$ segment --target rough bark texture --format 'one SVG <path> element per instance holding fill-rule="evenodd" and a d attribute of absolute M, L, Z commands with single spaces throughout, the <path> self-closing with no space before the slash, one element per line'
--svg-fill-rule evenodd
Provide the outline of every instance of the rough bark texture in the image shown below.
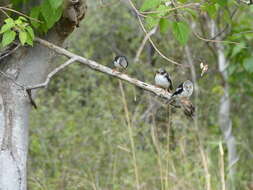
<path fill-rule="evenodd" d="M 10 80 L 0 74 L 0 152 L 0 190 L 23 190 L 27 189 L 26 178 L 26 167 L 28 144 L 28 131 L 29 115 L 31 108 L 30 102 L 25 91 L 20 87 L 16 85 Z M 21 84 L 26 85 L 33 85 L 44 81 L 50 66 L 50 61 L 54 56 L 53 52 L 41 45 L 36 45 L 32 48 L 21 48 L 10 56 L 1 61 L 0 66 L 0 70 L 4 72 Z M 59 22 L 45 37 L 48 40 L 56 44 L 61 45 L 66 37 L 74 30 L 76 23 L 69 21 L 67 17 L 63 17 Z M 86 6 L 84 4 L 83 12 Z M 63 33 L 57 31 L 65 31 Z"/>

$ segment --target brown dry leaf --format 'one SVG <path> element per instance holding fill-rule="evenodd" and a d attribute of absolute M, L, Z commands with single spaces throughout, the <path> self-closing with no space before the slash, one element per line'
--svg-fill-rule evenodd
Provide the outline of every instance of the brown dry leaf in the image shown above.
<path fill-rule="evenodd" d="M 207 64 L 205 65 L 204 66 L 203 62 L 200 63 L 200 69 L 202 70 L 201 74 L 201 78 L 204 74 L 205 73 L 206 73 L 208 69 L 208 65 Z"/>

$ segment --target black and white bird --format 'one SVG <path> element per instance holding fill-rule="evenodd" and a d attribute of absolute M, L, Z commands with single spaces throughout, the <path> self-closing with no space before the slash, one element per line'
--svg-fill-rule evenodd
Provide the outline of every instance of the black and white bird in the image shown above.
<path fill-rule="evenodd" d="M 178 102 L 181 106 L 183 108 L 184 112 L 185 115 L 190 117 L 193 118 L 195 110 L 195 108 L 189 99 L 193 92 L 193 83 L 189 80 L 187 80 L 179 85 L 176 90 L 172 95 L 172 99 L 173 97 L 177 98 Z"/>
<path fill-rule="evenodd" d="M 173 90 L 173 85 L 169 74 L 162 68 L 161 68 L 156 72 L 155 79 L 155 85 L 166 90 L 170 92 Z"/>
<path fill-rule="evenodd" d="M 114 68 L 114 70 L 119 70 L 117 69 L 122 70 L 122 69 L 125 70 L 128 66 L 128 61 L 126 57 L 124 56 L 116 56 L 113 62 Z"/>
<path fill-rule="evenodd" d="M 177 97 L 184 98 L 188 98 L 192 95 L 193 91 L 193 83 L 189 80 L 188 80 L 184 82 L 179 85 L 176 90 L 172 95 L 172 97 L 176 96 Z"/>

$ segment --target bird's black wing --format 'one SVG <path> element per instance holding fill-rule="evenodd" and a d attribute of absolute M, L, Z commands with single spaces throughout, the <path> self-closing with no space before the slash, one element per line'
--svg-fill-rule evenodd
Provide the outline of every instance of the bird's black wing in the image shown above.
<path fill-rule="evenodd" d="M 182 93 L 183 91 L 183 83 L 182 83 L 177 87 L 176 91 L 172 94 L 172 97 Z"/>
<path fill-rule="evenodd" d="M 125 56 L 121 56 L 119 57 L 123 60 L 118 63 L 122 66 L 122 68 L 126 69 L 128 66 L 128 61 L 126 57 Z M 125 61 L 126 67 L 124 64 Z"/>
<path fill-rule="evenodd" d="M 114 59 L 114 61 L 118 61 L 118 59 L 122 56 L 116 56 Z"/>
<path fill-rule="evenodd" d="M 165 76 L 167 80 L 168 80 L 170 84 L 169 89 L 172 90 L 173 90 L 173 85 L 171 80 L 168 74 L 165 75 L 167 76 Z"/>

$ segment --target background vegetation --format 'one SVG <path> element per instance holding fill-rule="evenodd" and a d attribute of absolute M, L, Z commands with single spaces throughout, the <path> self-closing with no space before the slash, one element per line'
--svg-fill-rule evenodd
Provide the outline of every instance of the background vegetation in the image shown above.
<path fill-rule="evenodd" d="M 209 48 L 214 42 L 208 43 L 196 37 L 192 31 L 196 31 L 207 36 L 209 32 L 208 26 L 200 15 L 205 13 L 198 10 L 188 8 L 178 10 L 178 14 L 184 14 L 183 41 L 172 35 L 175 28 L 174 23 L 177 15 L 170 14 L 168 21 L 157 19 L 157 15 L 153 14 L 145 22 L 145 26 L 149 30 L 157 25 L 161 26 L 152 38 L 162 52 L 178 62 L 187 65 L 186 45 L 189 48 L 198 79 L 198 96 L 192 99 L 198 110 L 195 122 L 187 119 L 180 110 L 166 107 L 159 98 L 123 82 L 125 99 L 120 89 L 118 80 L 96 72 L 77 64 L 71 66 L 53 79 L 47 90 L 41 90 L 36 101 L 39 106 L 39 110 L 34 110 L 31 117 L 28 180 L 30 189 L 99 189 L 103 190 L 120 189 L 136 189 L 137 184 L 141 189 L 151 190 L 160 189 L 184 190 L 199 190 L 208 189 L 209 181 L 211 189 L 222 189 L 224 174 L 226 179 L 228 174 L 227 151 L 218 122 L 220 98 L 223 94 L 223 86 L 224 82 L 218 70 L 217 57 Z M 171 74 L 175 86 L 185 79 L 192 79 L 191 70 L 176 66 L 163 59 L 152 48 L 148 41 L 138 61 L 134 61 L 138 49 L 145 35 L 141 29 L 135 13 L 130 6 L 120 1 L 90 1 L 88 3 L 88 13 L 80 28 L 73 33 L 67 43 L 68 49 L 80 55 L 97 61 L 102 64 L 112 66 L 111 62 L 116 54 L 122 54 L 128 57 L 130 65 L 126 73 L 147 82 L 153 83 L 154 75 L 157 68 L 163 67 Z M 236 164 L 236 189 L 250 189 L 253 179 L 252 122 L 253 106 L 252 91 L 253 83 L 252 37 L 252 21 L 253 11 L 252 7 L 232 1 L 224 5 L 220 4 L 221 1 L 209 1 L 205 7 L 209 17 L 220 20 L 220 28 L 226 27 L 228 23 L 229 31 L 224 40 L 237 42 L 241 44 L 224 43 L 226 58 L 230 61 L 228 66 L 231 103 L 231 110 L 230 114 L 237 143 L 239 160 Z M 208 64 L 209 69 L 203 78 L 199 77 L 201 71 L 199 67 L 200 62 Z M 143 1 L 133 1 L 137 7 L 146 10 L 152 9 L 143 5 Z M 238 9 L 236 14 L 232 18 L 229 11 L 234 8 Z M 61 64 L 64 60 L 56 59 L 55 66 Z M 160 28 L 165 28 L 163 33 Z"/>

